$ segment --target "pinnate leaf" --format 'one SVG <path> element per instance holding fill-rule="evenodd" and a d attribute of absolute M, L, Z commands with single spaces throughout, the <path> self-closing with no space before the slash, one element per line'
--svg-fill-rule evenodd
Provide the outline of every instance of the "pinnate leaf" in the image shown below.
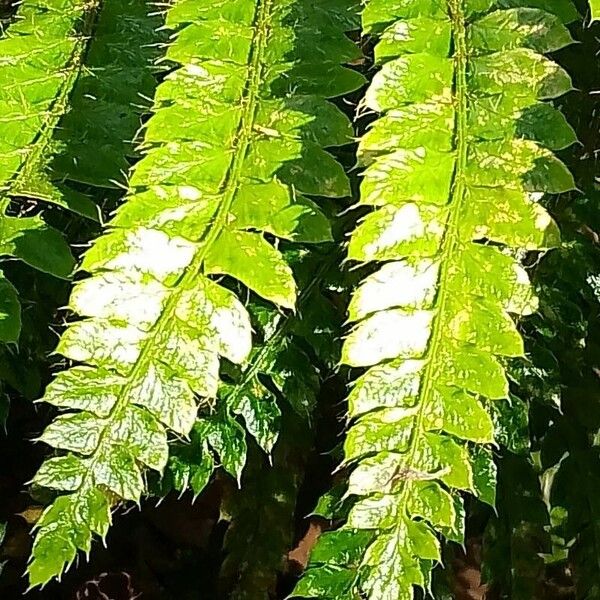
<path fill-rule="evenodd" d="M 157 88 L 151 117 L 145 125 L 142 157 L 130 174 L 128 194 L 103 235 L 87 251 L 80 267 L 89 276 L 76 285 L 69 306 L 80 319 L 68 325 L 57 351 L 79 364 L 60 374 L 48 388 L 47 401 L 70 411 L 57 417 L 40 439 L 82 462 L 87 467 L 81 483 L 70 475 L 62 486 L 67 493 L 48 508 L 36 538 L 30 570 L 32 586 L 43 584 L 71 563 L 77 548 L 88 551 L 94 527 L 87 523 L 85 511 L 79 510 L 77 519 L 70 517 L 91 498 L 101 496 L 106 507 L 124 499 L 138 502 L 145 491 L 144 472 L 147 467 L 161 475 L 167 462 L 168 431 L 194 444 L 201 457 L 194 469 L 178 468 L 174 475 L 179 485 L 190 484 L 198 494 L 212 471 L 212 451 L 225 469 L 239 480 L 246 455 L 245 431 L 226 406 L 211 410 L 218 397 L 222 359 L 243 366 L 251 356 L 252 328 L 244 303 L 248 290 L 281 309 L 294 310 L 297 287 L 283 253 L 270 237 L 276 234 L 289 241 L 323 242 L 331 239 L 326 217 L 308 195 L 339 197 L 349 193 L 349 184 L 341 166 L 325 148 L 352 142 L 350 122 L 327 98 L 355 90 L 365 81 L 358 73 L 341 65 L 360 56 L 360 50 L 344 35 L 346 2 L 323 7 L 312 2 L 243 0 L 212 6 L 198 0 L 179 0 L 166 8 L 166 24 L 174 32 L 163 59 L 177 65 Z M 277 411 L 260 411 L 256 396 L 234 405 L 268 452 L 274 442 Z M 49 560 L 46 550 L 55 527 L 57 505 L 73 507 L 63 511 L 61 534 L 68 551 Z M 310 59 L 321 46 L 326 59 L 319 58 L 320 68 L 311 68 Z M 60 489 L 60 470 L 54 483 L 42 466 L 44 484 Z M 253 210 L 259 198 L 272 202 L 275 210 Z M 324 115 L 335 115 L 331 126 L 324 126 Z"/>
<path fill-rule="evenodd" d="M 464 522 L 461 494 L 468 491 L 492 506 L 495 501 L 496 470 L 491 449 L 496 430 L 490 405 L 504 403 L 509 393 L 504 360 L 525 355 L 523 342 L 512 318 L 535 312 L 537 304 L 526 273 L 515 258 L 516 250 L 542 251 L 558 243 L 558 230 L 538 201 L 544 193 L 562 193 L 575 188 L 571 173 L 551 152 L 575 142 L 573 130 L 547 101 L 572 90 L 569 74 L 542 54 L 560 49 L 573 41 L 565 25 L 578 15 L 570 2 L 511 0 L 386 1 L 367 0 L 363 13 L 363 29 L 377 36 L 375 54 L 378 70 L 365 96 L 364 107 L 382 114 L 362 139 L 358 152 L 363 171 L 360 204 L 371 208 L 353 231 L 348 247 L 348 259 L 374 266 L 356 291 L 348 309 L 352 326 L 344 343 L 341 361 L 353 367 L 367 367 L 349 394 L 349 427 L 344 446 L 344 466 L 350 471 L 347 496 L 353 503 L 342 531 L 370 532 L 372 540 L 347 577 L 340 560 L 350 545 L 341 541 L 327 567 L 336 577 L 325 578 L 322 565 L 314 565 L 296 587 L 294 596 L 332 598 L 359 597 L 371 600 L 409 600 L 430 589 L 432 567 L 440 560 L 440 537 L 462 542 Z"/>

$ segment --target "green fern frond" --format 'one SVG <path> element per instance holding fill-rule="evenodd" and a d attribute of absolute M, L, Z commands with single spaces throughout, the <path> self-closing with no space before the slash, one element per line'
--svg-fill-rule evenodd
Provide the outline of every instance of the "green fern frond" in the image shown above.
<path fill-rule="evenodd" d="M 487 406 L 509 396 L 503 360 L 524 355 L 523 342 L 509 314 L 524 316 L 536 308 L 526 273 L 514 257 L 516 249 L 543 250 L 557 243 L 557 227 L 536 200 L 544 193 L 562 193 L 574 188 L 573 177 L 552 152 L 575 142 L 574 132 L 557 110 L 542 101 L 558 97 L 572 89 L 569 75 L 539 52 L 552 52 L 572 42 L 564 23 L 577 14 L 569 2 L 513 0 L 449 0 L 445 2 L 369 0 L 362 15 L 365 31 L 379 35 L 374 55 L 379 68 L 365 97 L 365 108 L 382 114 L 361 141 L 359 155 L 364 171 L 360 204 L 375 208 L 355 229 L 349 244 L 348 259 L 362 263 L 385 263 L 362 283 L 349 306 L 350 319 L 354 326 L 345 342 L 342 359 L 348 366 L 369 368 L 356 382 L 348 398 L 350 425 L 345 443 L 345 465 L 352 468 L 347 495 L 356 498 L 345 526 L 328 545 L 334 563 L 313 557 L 314 566 L 293 593 L 303 597 L 351 598 L 361 593 L 372 600 L 412 600 L 415 587 L 427 590 L 432 566 L 441 560 L 439 536 L 462 540 L 462 491 L 471 492 L 490 505 L 495 501 L 495 468 L 489 445 L 494 443 L 494 424 Z M 357 545 L 355 531 L 368 538 Z"/>
<path fill-rule="evenodd" d="M 19 7 L 18 13 L 0 42 L 0 255 L 17 258 L 35 268 L 62 278 L 69 277 L 74 265 L 69 247 L 58 231 L 47 225 L 40 216 L 21 217 L 18 210 L 10 207 L 11 198 L 20 196 L 23 185 L 43 167 L 48 143 L 62 111 L 77 72 L 95 16 L 96 4 L 75 1 L 66 2 L 58 6 L 53 2 L 26 2 Z M 20 334 L 21 316 L 17 289 L 2 275 L 2 308 L 0 338 L 1 342 L 17 342 Z"/>
<path fill-rule="evenodd" d="M 285 556 L 293 541 L 295 509 L 299 487 L 303 480 L 306 463 L 314 437 L 312 426 L 316 397 L 320 384 L 339 359 L 342 319 L 324 293 L 341 258 L 338 252 L 332 251 L 326 259 L 318 252 L 312 252 L 295 264 L 294 272 L 302 292 L 298 300 L 298 312 L 294 315 L 283 315 L 255 306 L 252 311 L 262 333 L 262 342 L 241 379 L 223 399 L 230 411 L 243 415 L 248 430 L 269 457 L 271 467 L 267 466 L 264 458 L 249 450 L 248 465 L 241 480 L 239 491 L 226 498 L 222 511 L 230 521 L 224 542 L 227 555 L 223 563 L 220 575 L 223 590 L 231 599 L 266 600 L 272 596 L 278 576 L 287 570 Z M 273 409 L 282 425 L 273 428 L 261 414 Z M 263 431 L 279 433 L 276 440 L 260 435 Z M 331 345 L 326 351 L 322 338 L 326 338 Z M 302 347 L 310 348 L 317 356 L 307 354 Z M 326 322 L 326 329 L 320 329 L 320 321 Z M 278 405 L 276 395 L 284 401 Z M 312 317 L 319 312 L 322 319 Z"/>
<path fill-rule="evenodd" d="M 127 0 L 126 2 L 82 3 L 73 2 L 63 6 L 24 3 L 18 14 L 20 20 L 9 29 L 9 37 L 3 41 L 6 53 L 0 67 L 7 86 L 5 113 L 0 121 L 3 144 L 0 151 L 4 164 L 0 188 L 10 199 L 26 198 L 56 204 L 91 219 L 98 220 L 98 210 L 94 202 L 78 190 L 66 185 L 65 180 L 100 187 L 115 187 L 114 180 L 123 182 L 128 166 L 127 157 L 134 155 L 132 141 L 141 124 L 140 114 L 152 96 L 156 83 L 153 73 L 159 68 L 153 64 L 160 52 L 160 42 L 165 36 L 155 31 L 161 26 L 160 15 L 149 16 L 150 5 L 144 0 Z M 54 51 L 49 59 L 44 54 L 48 47 Z"/>
<path fill-rule="evenodd" d="M 100 2 L 76 0 L 58 3 L 52 0 L 39 2 L 24 2 L 20 5 L 16 22 L 9 27 L 6 37 L 0 40 L 0 85 L 2 89 L 0 100 L 2 115 L 0 119 L 0 195 L 4 215 L 10 198 L 37 197 L 36 189 L 51 187 L 45 175 L 54 133 L 68 106 L 69 98 L 80 71 L 96 21 Z M 89 206 L 80 200 L 72 202 L 56 192 L 47 195 L 46 200 L 77 212 L 89 213 Z M 68 275 L 73 267 L 72 261 L 60 260 L 57 256 L 54 264 L 32 265 L 60 276 Z M 27 227 L 34 232 L 42 228 L 37 219 L 29 222 Z M 8 240 L 12 228 L 26 225 L 3 226 L 6 232 L 2 237 Z M 59 249 L 59 241 L 53 238 L 52 243 Z M 59 250 L 64 254 L 68 252 L 66 246 Z"/>
<path fill-rule="evenodd" d="M 20 210 L 10 207 L 11 199 L 21 197 L 31 181 L 38 178 L 45 166 L 46 154 L 53 132 L 64 110 L 85 51 L 96 14 L 97 3 L 74 0 L 60 3 L 49 0 L 40 2 L 24 2 L 19 8 L 17 16 L 0 43 L 0 255 L 15 257 L 36 268 L 62 278 L 69 277 L 74 265 L 69 248 L 59 232 L 49 226 L 39 216 L 19 218 Z M 19 333 L 19 308 L 14 288 L 5 282 L 3 290 L 7 297 L 3 307 L 10 309 L 3 321 L 9 325 L 9 330 L 3 328 L 0 337 L 5 342 L 17 342 Z"/>
<path fill-rule="evenodd" d="M 285 406 L 282 417 L 281 438 L 274 449 L 271 465 L 266 464 L 264 456 L 250 452 L 240 489 L 226 497 L 221 509 L 223 515 L 230 523 L 224 539 L 225 558 L 221 567 L 220 578 L 222 593 L 232 600 L 268 600 L 273 597 L 278 576 L 287 571 L 286 554 L 292 547 L 294 532 L 294 520 L 298 491 L 304 478 L 306 462 L 314 436 L 307 422 Z"/>
<path fill-rule="evenodd" d="M 316 252 L 306 254 L 293 262 L 295 277 L 302 291 L 298 298 L 297 312 L 284 314 L 263 303 L 254 302 L 248 307 L 253 325 L 261 340 L 253 349 L 247 365 L 240 373 L 229 373 L 231 381 L 220 386 L 216 411 L 207 411 L 198 418 L 191 435 L 191 443 L 176 445 L 171 453 L 167 470 L 161 484 L 161 495 L 173 489 L 183 493 L 190 488 L 197 497 L 208 482 L 215 466 L 215 454 L 225 470 L 240 482 L 247 455 L 246 430 L 270 458 L 280 434 L 281 400 L 305 423 L 310 424 L 324 370 L 339 358 L 339 352 L 332 349 L 318 353 L 324 347 L 323 338 L 335 338 L 330 345 L 336 349 L 335 328 L 341 324 L 334 308 L 320 290 L 325 285 L 323 277 L 337 262 L 337 253 L 326 259 Z M 309 312 L 316 309 L 326 316 L 327 328 L 319 331 L 316 320 L 311 321 L 308 332 L 304 327 Z M 303 346 L 318 351 L 317 360 L 307 354 Z M 241 418 L 245 426 L 245 431 L 239 424 Z M 318 367 L 319 362 L 324 365 L 323 370 Z"/>
<path fill-rule="evenodd" d="M 334 250 L 333 257 L 326 260 L 317 253 L 305 257 L 304 264 L 296 265 L 295 274 L 302 291 L 298 299 L 296 315 L 282 315 L 255 305 L 250 309 L 262 334 L 262 343 L 256 349 L 248 367 L 238 381 L 224 389 L 224 401 L 230 411 L 243 417 L 248 431 L 266 453 L 270 454 L 278 436 L 278 428 L 272 424 L 279 419 L 280 414 L 275 393 L 279 394 L 289 407 L 306 422 L 310 422 L 323 373 L 313 357 L 309 356 L 303 347 L 318 349 L 318 326 L 316 321 L 310 321 L 310 331 L 304 331 L 302 325 L 306 322 L 308 309 L 318 309 L 328 316 L 328 331 L 320 334 L 335 336 L 335 327 L 339 321 L 329 300 L 321 293 L 325 275 L 338 261 L 338 254 Z M 327 357 L 322 355 L 316 357 L 326 361 Z"/>
<path fill-rule="evenodd" d="M 578 417 L 571 404 L 566 402 L 566 414 L 557 418 L 543 440 L 541 453 L 544 472 L 543 479 L 547 502 L 552 521 L 553 559 L 564 561 L 573 579 L 576 599 L 596 598 L 600 593 L 600 504 L 597 491 L 600 480 L 600 453 L 598 445 L 598 410 L 587 401 L 599 392 L 596 381 L 582 389 L 571 390 L 579 404 L 585 403 L 585 416 Z"/>
<path fill-rule="evenodd" d="M 69 306 L 84 319 L 72 324 L 63 335 L 57 351 L 81 364 L 59 374 L 47 390 L 44 400 L 70 412 L 59 415 L 39 439 L 67 453 L 46 460 L 34 480 L 36 484 L 65 492 L 44 513 L 39 522 L 29 571 L 31 586 L 43 584 L 73 562 L 79 548 L 89 552 L 93 535 L 105 536 L 110 523 L 110 507 L 120 499 L 138 502 L 145 489 L 143 469 L 162 472 L 168 459 L 167 430 L 186 439 L 195 423 L 199 397 L 206 410 L 218 393 L 220 358 L 242 365 L 251 353 L 251 326 L 247 311 L 236 295 L 223 285 L 231 277 L 280 308 L 294 309 L 297 287 L 281 252 L 264 235 L 292 241 L 319 242 L 330 239 L 328 220 L 305 194 L 338 197 L 349 195 L 349 184 L 342 168 L 324 148 L 348 143 L 352 132 L 347 118 L 325 99 L 349 92 L 364 83 L 362 76 L 340 65 L 361 55 L 343 32 L 352 11 L 346 2 L 324 6 L 307 0 L 244 0 L 210 3 L 199 0 L 179 0 L 167 10 L 166 25 L 175 31 L 165 59 L 179 65 L 156 90 L 154 114 L 145 127 L 144 156 L 130 175 L 130 192 L 106 232 L 86 253 L 81 268 L 92 275 L 75 286 Z M 204 437 L 216 449 L 239 438 L 239 429 L 222 427 L 205 430 Z M 239 460 L 237 454 L 220 457 L 232 471 Z"/>
<path fill-rule="evenodd" d="M 600 451 L 597 447 L 571 449 L 570 454 L 560 465 L 552 486 L 550 504 L 554 513 L 558 515 L 556 533 L 563 535 L 569 552 L 569 562 L 571 566 L 576 589 L 576 598 L 589 599 L 600 596 L 600 505 L 597 492 L 600 481 L 599 473 L 600 465 Z M 581 436 L 583 432 L 579 429 L 575 434 Z"/>

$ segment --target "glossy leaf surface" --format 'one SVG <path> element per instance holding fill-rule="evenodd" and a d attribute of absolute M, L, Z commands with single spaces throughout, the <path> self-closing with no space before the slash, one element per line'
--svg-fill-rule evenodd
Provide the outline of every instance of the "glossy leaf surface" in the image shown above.
<path fill-rule="evenodd" d="M 221 360 L 243 366 L 252 354 L 252 329 L 247 309 L 228 284 L 233 279 L 278 308 L 294 310 L 297 286 L 283 254 L 266 234 L 293 242 L 321 242 L 331 239 L 326 217 L 306 195 L 344 197 L 350 188 L 342 168 L 325 149 L 351 142 L 351 124 L 327 99 L 356 89 L 364 78 L 341 64 L 354 60 L 361 53 L 345 35 L 350 5 L 343 2 L 329 7 L 308 1 L 274 0 L 242 0 L 218 5 L 200 0 L 179 0 L 166 12 L 166 24 L 173 34 L 164 59 L 177 65 L 157 89 L 151 118 L 145 126 L 142 158 L 130 174 L 128 195 L 107 230 L 86 253 L 80 268 L 90 275 L 76 284 L 69 306 L 81 319 L 71 324 L 62 337 L 57 351 L 78 365 L 60 373 L 49 386 L 43 399 L 67 411 L 58 415 L 39 439 L 65 453 L 46 461 L 35 481 L 64 493 L 42 514 L 29 569 L 31 585 L 43 584 L 73 563 L 79 549 L 88 552 L 94 533 L 104 537 L 110 523 L 110 508 L 118 499 L 138 502 L 145 491 L 144 469 L 162 473 L 168 460 L 168 432 L 186 440 L 196 421 L 198 407 L 208 411 L 218 395 Z M 226 470 L 238 476 L 244 461 L 244 429 L 218 409 L 213 419 L 198 422 L 202 444 L 211 444 Z M 272 433 L 251 419 L 248 428 L 267 449 L 273 444 Z M 255 402 L 250 398 L 238 408 L 245 418 L 251 415 Z M 197 484 L 212 468 L 207 462 L 199 472 Z M 271 202 L 271 211 L 255 210 L 260 202 Z M 310 68 L 311 60 L 318 60 L 319 68 Z"/>
<path fill-rule="evenodd" d="M 491 405 L 504 402 L 509 393 L 504 361 L 524 354 L 523 342 L 512 317 L 531 314 L 537 306 L 526 272 L 515 258 L 515 249 L 544 250 L 558 243 L 558 228 L 537 201 L 545 193 L 558 194 L 574 189 L 573 177 L 552 152 L 576 142 L 573 130 L 548 102 L 573 89 L 568 74 L 544 55 L 572 42 L 564 23 L 572 20 L 574 9 L 568 3 L 450 0 L 445 2 L 369 0 L 363 14 L 364 29 L 379 38 L 374 54 L 379 68 L 364 98 L 365 108 L 381 114 L 359 144 L 359 160 L 364 170 L 360 204 L 373 208 L 353 231 L 348 249 L 349 260 L 379 267 L 363 281 L 350 304 L 351 329 L 343 347 L 342 362 L 365 370 L 348 395 L 350 425 L 344 446 L 344 464 L 350 471 L 347 495 L 355 500 L 328 560 L 321 557 L 318 545 L 309 570 L 293 594 L 300 597 L 410 600 L 416 588 L 429 589 L 431 568 L 441 560 L 440 537 L 462 542 L 464 513 L 460 492 L 470 492 L 492 506 L 495 501 L 495 467 L 490 446 L 495 441 Z M 368 540 L 357 554 L 352 553 L 353 531 L 366 535 Z"/>

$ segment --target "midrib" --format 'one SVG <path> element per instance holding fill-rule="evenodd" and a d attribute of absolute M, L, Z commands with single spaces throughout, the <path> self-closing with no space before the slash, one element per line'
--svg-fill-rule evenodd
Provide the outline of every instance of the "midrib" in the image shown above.
<path fill-rule="evenodd" d="M 462 204 L 465 200 L 465 177 L 467 162 L 467 110 L 468 106 L 467 69 L 468 56 L 466 38 L 466 23 L 463 5 L 463 0 L 447 0 L 448 11 L 453 31 L 455 72 L 454 85 L 455 119 L 454 150 L 456 154 L 456 161 L 451 190 L 450 209 L 440 253 L 440 273 L 438 281 L 438 298 L 435 306 L 436 312 L 432 326 L 432 331 L 425 356 L 426 364 L 421 380 L 420 405 L 416 415 L 414 427 L 407 451 L 407 459 L 404 466 L 410 470 L 422 442 L 424 418 L 432 400 L 433 385 L 437 377 L 437 364 L 440 350 L 444 344 L 444 329 L 450 296 L 448 282 L 453 256 L 457 250 L 459 242 L 458 230 Z M 404 483 L 399 494 L 399 504 L 405 506 L 409 487 Z"/>
<path fill-rule="evenodd" d="M 269 27 L 274 0 L 257 0 L 254 24 L 254 31 L 248 59 L 248 74 L 241 102 L 243 109 L 241 114 L 233 147 L 232 157 L 220 188 L 221 198 L 212 223 L 201 242 L 202 245 L 177 282 L 159 318 L 143 343 L 141 351 L 132 369 L 128 381 L 123 387 L 100 436 L 100 440 L 93 454 L 94 458 L 87 470 L 85 478 L 77 491 L 82 493 L 94 485 L 93 478 L 94 465 L 102 459 L 104 447 L 108 442 L 106 436 L 111 430 L 114 424 L 121 419 L 129 403 L 129 394 L 140 378 L 144 376 L 151 361 L 156 340 L 171 327 L 173 314 L 183 290 L 201 274 L 205 258 L 212 244 L 216 241 L 226 225 L 229 211 L 238 189 L 245 158 L 250 144 L 258 105 L 259 89 L 263 72 L 263 56 L 268 43 Z"/>

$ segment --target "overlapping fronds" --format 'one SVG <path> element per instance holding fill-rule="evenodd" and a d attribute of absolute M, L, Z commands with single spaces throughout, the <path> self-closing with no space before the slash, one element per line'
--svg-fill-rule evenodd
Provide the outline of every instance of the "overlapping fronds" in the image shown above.
<path fill-rule="evenodd" d="M 600 450 L 595 439 L 597 435 L 597 418 L 594 418 L 596 432 L 590 432 L 565 418 L 559 421 L 548 435 L 543 449 L 546 460 L 548 488 L 548 502 L 553 518 L 553 527 L 552 532 L 563 558 L 567 559 L 573 576 L 577 599 L 596 598 L 600 593 L 600 503 L 597 492 L 600 481 Z M 597 413 L 596 407 L 591 407 L 591 411 Z"/>
<path fill-rule="evenodd" d="M 544 498 L 551 515 L 552 552 L 545 558 L 554 571 L 567 570 L 573 579 L 571 591 L 577 599 L 595 598 L 600 592 L 600 549 L 599 504 L 596 491 L 600 482 L 598 476 L 600 461 L 598 434 L 600 430 L 600 386 L 596 369 L 598 362 L 598 329 L 597 278 L 599 257 L 594 239 L 581 234 L 598 229 L 597 195 L 591 189 L 587 197 L 574 203 L 565 220 L 565 234 L 570 233 L 574 239 L 563 251 L 554 253 L 550 260 L 545 261 L 538 274 L 543 319 L 535 319 L 529 332 L 531 339 L 555 361 L 554 378 L 560 382 L 560 393 L 554 411 L 549 412 L 548 407 L 538 403 L 532 405 L 532 418 L 543 438 L 539 441 Z M 596 169 L 590 156 L 590 164 L 581 166 L 583 170 Z"/>
<path fill-rule="evenodd" d="M 153 73 L 157 68 L 151 60 L 160 50 L 159 44 L 165 37 L 158 29 L 161 23 L 160 15 L 146 14 L 151 7 L 146 0 L 112 1 L 101 3 L 94 24 L 86 29 L 89 39 L 85 49 L 72 66 L 65 67 L 74 71 L 73 80 L 62 93 L 68 98 L 57 108 L 53 122 L 42 121 L 44 132 L 34 143 L 46 145 L 27 179 L 8 191 L 7 198 L 11 200 L 7 218 L 39 215 L 59 228 L 65 237 L 79 241 L 88 237 L 90 233 L 86 222 L 65 211 L 47 210 L 44 202 L 58 204 L 90 219 L 98 220 L 100 203 L 108 196 L 105 192 L 93 199 L 86 194 L 110 183 L 107 178 L 124 180 L 127 157 L 132 154 L 130 141 L 141 126 L 141 104 L 149 102 L 156 84 Z M 18 346 L 11 344 L 0 347 L 0 379 L 28 399 L 39 398 L 41 383 L 40 371 L 56 342 L 54 333 L 41 325 L 53 319 L 57 305 L 64 305 L 65 282 L 53 281 L 15 264 L 6 264 L 2 292 L 6 307 L 0 319 L 4 331 L 0 336 L 4 341 L 19 341 Z M 37 20 L 42 8 L 38 3 L 37 10 L 24 9 L 25 18 L 47 26 L 44 20 Z M 32 60 L 26 54 L 3 66 L 14 73 L 19 63 Z M 57 256 L 42 248 L 40 254 L 52 270 L 52 260 Z M 0 117 L 0 129 L 16 131 L 22 118 L 7 126 Z M 59 261 L 69 251 L 59 237 Z M 15 286 L 24 310 L 20 313 L 11 284 Z M 30 47 L 33 42 L 16 28 L 12 34 L 22 37 Z M 23 236 L 20 244 L 37 243 L 34 237 Z M 34 149 L 23 147 L 23 157 Z M 38 55 L 44 52 L 42 44 L 36 51 Z M 15 114 L 7 113 L 7 122 Z M 79 182 L 93 184 L 85 188 Z M 77 181 L 72 185 L 66 178 Z M 33 85 L 25 83 L 27 90 Z M 39 224 L 39 216 L 33 222 Z"/>
<path fill-rule="evenodd" d="M 297 312 L 284 314 L 257 300 L 248 306 L 254 331 L 259 339 L 252 350 L 250 358 L 244 368 L 228 371 L 228 382 L 220 385 L 216 409 L 203 410 L 197 420 L 191 434 L 191 442 L 173 447 L 165 475 L 162 480 L 162 494 L 173 489 L 183 493 L 190 488 L 195 496 L 199 495 L 208 482 L 215 467 L 215 454 L 220 465 L 239 482 L 246 462 L 247 449 L 246 432 L 252 436 L 260 448 L 271 458 L 274 446 L 279 438 L 282 404 L 308 426 L 312 420 L 312 414 L 321 382 L 328 370 L 339 359 L 339 332 L 341 323 L 335 308 L 322 292 L 326 284 L 323 278 L 326 272 L 334 266 L 338 254 L 325 258 L 320 252 L 308 253 L 301 252 L 298 258 L 286 257 L 293 265 L 295 278 L 302 290 L 297 303 Z"/>
<path fill-rule="evenodd" d="M 159 50 L 157 42 L 165 37 L 155 31 L 160 25 L 160 17 L 147 15 L 150 5 L 144 0 L 129 0 L 125 2 L 67 2 L 21 3 L 3 42 L 0 65 L 3 87 L 0 97 L 3 113 L 0 119 L 0 197 L 3 203 L 3 253 L 23 260 L 34 267 L 64 278 L 69 277 L 74 265 L 69 248 L 59 233 L 42 220 L 39 201 L 55 204 L 91 219 L 98 220 L 98 208 L 90 198 L 65 183 L 68 179 L 99 186 L 111 185 L 109 180 L 124 179 L 132 139 L 141 124 L 140 116 L 142 97 L 147 104 L 155 84 L 151 60 Z M 16 292 L 10 282 L 2 278 L 6 309 L 2 314 L 3 331 L 0 336 L 3 341 L 17 341 L 20 330 L 19 305 Z"/>
<path fill-rule="evenodd" d="M 42 109 L 30 82 L 24 86 L 32 93 L 30 115 L 13 123 L 14 111 L 7 115 L 5 128 L 13 134 L 6 138 L 6 145 L 14 139 L 20 143 L 27 143 L 27 135 L 34 136 L 36 125 L 41 128 L 35 142 L 35 155 L 26 169 L 8 191 L 13 198 L 20 197 L 54 203 L 91 219 L 98 219 L 98 209 L 93 201 L 76 189 L 64 184 L 69 181 L 100 187 L 114 187 L 116 182 L 123 182 L 128 168 L 127 157 L 134 154 L 132 141 L 141 124 L 140 113 L 147 109 L 156 84 L 152 71 L 158 68 L 152 63 L 158 56 L 163 35 L 157 31 L 161 24 L 160 16 L 147 14 L 151 7 L 145 0 L 128 0 L 124 2 L 107 1 L 95 8 L 95 15 L 85 27 L 85 37 L 77 42 L 82 46 L 73 49 L 74 56 L 62 56 L 70 61 L 64 68 L 70 76 L 56 90 L 57 98 L 49 98 L 47 118 L 35 120 L 34 112 Z M 39 40 L 39 48 L 31 50 L 33 58 L 26 56 L 25 61 L 37 61 L 39 73 L 50 66 L 43 55 L 45 46 L 54 39 Z M 75 24 L 79 24 L 77 13 L 73 14 L 72 5 L 61 8 L 63 22 L 69 16 Z M 33 19 L 46 14 L 46 7 L 38 7 L 33 10 L 23 10 L 27 18 Z M 41 23 L 60 40 L 61 33 L 37 19 L 30 35 L 37 34 Z M 24 57 L 15 55 L 14 69 Z M 19 90 L 22 82 L 15 80 L 14 89 Z M 31 45 L 31 40 L 23 38 L 20 43 Z M 63 24 L 63 34 L 68 37 L 70 33 Z M 36 84 L 48 86 L 48 81 L 43 80 Z M 15 26 L 9 32 L 21 34 Z M 16 75 L 7 70 L 7 79 Z"/>
<path fill-rule="evenodd" d="M 298 491 L 305 475 L 304 471 L 313 437 L 307 422 L 285 406 L 282 417 L 281 438 L 273 452 L 272 465 L 267 465 L 264 457 L 251 452 L 241 485 L 241 489 L 227 499 L 221 511 L 230 522 L 224 541 L 225 557 L 220 574 L 222 594 L 232 600 L 268 600 L 274 596 L 278 577 L 288 569 L 286 555 L 293 543 L 295 514 Z"/>
<path fill-rule="evenodd" d="M 68 99 L 78 75 L 95 22 L 99 3 L 74 0 L 62 2 L 48 0 L 40 2 L 24 2 L 20 5 L 16 22 L 9 28 L 7 36 L 1 40 L 0 82 L 1 86 L 0 105 L 2 112 L 0 123 L 0 190 L 5 208 L 9 197 L 22 196 L 27 188 L 33 186 L 43 173 L 54 131 L 68 104 Z M 4 225 L 3 230 L 11 229 Z"/>
<path fill-rule="evenodd" d="M 313 566 L 295 590 L 295 596 L 329 598 L 365 597 L 374 600 L 413 599 L 414 587 L 428 589 L 432 565 L 441 560 L 439 537 L 462 540 L 462 491 L 471 492 L 490 505 L 495 501 L 495 469 L 489 445 L 494 442 L 494 426 L 488 406 L 509 396 L 503 361 L 524 355 L 523 343 L 510 315 L 527 315 L 536 308 L 526 273 L 514 257 L 516 249 L 543 250 L 558 242 L 557 226 L 537 201 L 543 193 L 561 193 L 575 188 L 572 176 L 552 152 L 574 143 L 575 133 L 549 101 L 571 90 L 570 76 L 542 54 L 567 46 L 572 39 L 564 24 L 578 15 L 570 2 L 511 0 L 449 0 L 445 2 L 369 0 L 362 15 L 365 30 L 380 37 L 374 53 L 379 68 L 366 95 L 365 106 L 381 115 L 361 141 L 359 155 L 364 171 L 360 203 L 375 209 L 356 227 L 349 244 L 348 258 L 359 263 L 379 263 L 379 270 L 366 278 L 355 294 L 348 313 L 354 325 L 344 345 L 343 363 L 369 369 L 357 380 L 348 398 L 350 426 L 345 443 L 345 463 L 350 469 L 348 495 L 356 498 L 344 527 L 328 537 L 312 556 Z"/>
<path fill-rule="evenodd" d="M 235 364 L 245 364 L 251 352 L 251 322 L 243 303 L 225 284 L 233 279 L 280 308 L 294 310 L 297 287 L 282 253 L 269 240 L 273 237 L 296 242 L 320 242 L 330 239 L 328 221 L 308 195 L 343 197 L 350 191 L 343 169 L 324 148 L 348 143 L 352 130 L 346 117 L 325 99 L 352 91 L 362 84 L 362 76 L 340 64 L 355 60 L 360 52 L 343 32 L 354 23 L 354 11 L 347 1 L 327 3 L 285 0 L 247 0 L 215 2 L 180 0 L 167 9 L 166 23 L 174 32 L 165 58 L 178 66 L 156 90 L 154 114 L 145 126 L 144 155 L 131 174 L 129 194 L 105 233 L 85 255 L 81 268 L 92 275 L 75 286 L 69 306 L 83 318 L 67 328 L 58 347 L 59 353 L 80 364 L 59 374 L 47 390 L 44 400 L 66 410 L 44 431 L 41 440 L 65 453 L 47 460 L 34 479 L 37 484 L 64 492 L 44 513 L 39 522 L 29 572 L 31 585 L 43 584 L 73 562 L 79 549 L 89 552 L 94 533 L 104 537 L 110 524 L 110 507 L 120 499 L 138 502 L 144 491 L 143 469 L 147 467 L 161 473 L 168 462 L 167 432 L 186 438 L 194 425 L 199 403 L 206 410 L 218 393 L 220 359 Z M 225 437 L 237 434 L 230 428 L 220 426 L 201 433 L 219 453 Z"/>
<path fill-rule="evenodd" d="M 229 411 L 243 416 L 247 429 L 264 451 L 268 453 L 271 466 L 267 466 L 264 456 L 259 456 L 249 448 L 248 465 L 241 480 L 240 490 L 228 498 L 222 510 L 230 521 L 225 540 L 226 556 L 220 574 L 223 589 L 232 599 L 265 600 L 273 596 L 278 576 L 287 570 L 286 554 L 292 544 L 297 496 L 314 438 L 313 413 L 320 384 L 339 359 L 342 320 L 336 309 L 324 293 L 340 260 L 339 252 L 333 251 L 326 259 L 321 253 L 313 252 L 294 262 L 294 272 L 302 293 L 298 300 L 298 312 L 294 315 L 280 315 L 256 305 L 251 307 L 257 330 L 261 332 L 261 342 L 243 375 L 230 387 L 222 400 Z M 276 442 L 273 432 L 279 433 Z"/>

